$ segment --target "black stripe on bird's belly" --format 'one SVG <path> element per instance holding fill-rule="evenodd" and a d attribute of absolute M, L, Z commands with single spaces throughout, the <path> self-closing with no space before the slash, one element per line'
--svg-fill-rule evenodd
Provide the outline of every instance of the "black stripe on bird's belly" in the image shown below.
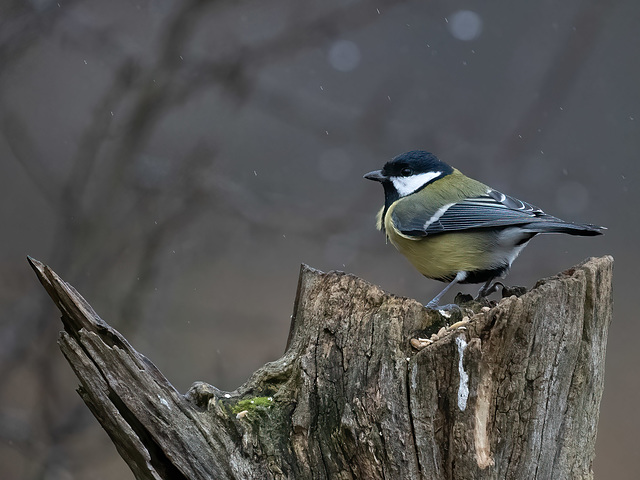
<path fill-rule="evenodd" d="M 499 267 L 489 269 L 473 271 L 468 271 L 465 279 L 458 283 L 467 284 L 484 283 L 492 279 L 501 277 L 506 274 L 510 266 L 506 264 Z M 449 277 L 440 278 L 436 280 L 448 283 L 452 281 L 455 277 L 455 273 Z"/>
<path fill-rule="evenodd" d="M 467 276 L 464 280 L 460 282 L 465 284 L 470 283 L 484 283 L 494 278 L 501 277 L 505 274 L 509 268 L 509 265 L 506 264 L 496 268 L 483 270 L 473 271 L 468 272 Z"/>

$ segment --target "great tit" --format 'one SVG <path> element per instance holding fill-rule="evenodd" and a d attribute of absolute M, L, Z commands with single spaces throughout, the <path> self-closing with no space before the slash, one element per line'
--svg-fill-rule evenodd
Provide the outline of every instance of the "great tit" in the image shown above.
<path fill-rule="evenodd" d="M 383 231 L 392 244 L 426 277 L 449 283 L 426 307 L 435 309 L 455 307 L 451 305 L 438 307 L 440 299 L 456 283 L 484 283 L 478 294 L 479 299 L 492 293 L 500 283 L 493 280 L 504 276 L 517 256 L 532 238 L 540 233 L 564 233 L 589 237 L 602 234 L 605 227 L 567 222 L 545 213 L 538 207 L 506 195 L 464 175 L 458 170 L 441 161 L 432 153 L 417 150 L 401 154 L 385 164 L 383 168 L 366 174 L 364 178 L 382 183 L 386 201 L 377 216 L 377 228 Z"/>

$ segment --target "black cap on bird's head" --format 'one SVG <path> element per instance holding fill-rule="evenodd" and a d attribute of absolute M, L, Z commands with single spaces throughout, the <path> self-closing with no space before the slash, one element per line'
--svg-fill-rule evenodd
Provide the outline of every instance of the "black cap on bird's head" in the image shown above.
<path fill-rule="evenodd" d="M 441 161 L 432 153 L 419 150 L 414 150 L 397 156 L 385 164 L 381 170 L 373 171 L 366 174 L 364 178 L 377 181 L 382 183 L 385 191 L 385 203 L 387 207 L 396 200 L 416 192 L 436 180 L 452 173 L 454 168 Z"/>
<path fill-rule="evenodd" d="M 382 170 L 383 174 L 388 177 L 407 177 L 432 172 L 441 172 L 445 174 L 451 173 L 452 169 L 451 167 L 437 158 L 437 156 L 429 152 L 420 150 L 414 150 L 398 155 L 390 161 L 385 164 Z"/>

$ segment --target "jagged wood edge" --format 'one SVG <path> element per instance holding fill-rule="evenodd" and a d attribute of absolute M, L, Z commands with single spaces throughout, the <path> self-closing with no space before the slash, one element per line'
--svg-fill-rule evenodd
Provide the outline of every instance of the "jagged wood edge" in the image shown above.
<path fill-rule="evenodd" d="M 218 459 L 208 453 L 224 447 L 223 442 L 212 437 L 210 427 L 215 425 L 215 418 L 198 409 L 174 388 L 152 362 L 135 350 L 123 336 L 100 318 L 81 295 L 47 266 L 35 259 L 29 258 L 30 263 L 40 281 L 62 313 L 62 320 L 65 330 L 60 334 L 59 345 L 81 383 L 79 393 L 113 441 L 121 455 L 138 479 L 153 479 L 172 478 L 199 479 L 222 478 L 230 476 L 228 456 L 222 455 Z M 200 461 L 198 453 L 209 460 L 205 462 Z"/>

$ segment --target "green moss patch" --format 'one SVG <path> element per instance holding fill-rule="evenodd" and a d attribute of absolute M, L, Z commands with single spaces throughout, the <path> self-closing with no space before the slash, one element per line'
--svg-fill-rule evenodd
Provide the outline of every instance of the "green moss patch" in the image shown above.
<path fill-rule="evenodd" d="M 262 410 L 263 411 L 268 409 L 273 406 L 274 402 L 272 397 L 251 397 L 238 401 L 232 408 L 232 413 L 237 414 L 244 411 L 248 411 L 248 414 L 257 413 Z"/>

